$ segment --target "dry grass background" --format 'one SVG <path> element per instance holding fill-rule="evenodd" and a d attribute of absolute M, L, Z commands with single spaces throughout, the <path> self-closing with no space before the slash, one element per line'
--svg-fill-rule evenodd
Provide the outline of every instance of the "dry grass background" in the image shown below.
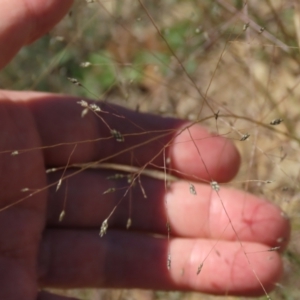
<path fill-rule="evenodd" d="M 242 167 L 237 177 L 230 185 L 267 197 L 282 207 L 291 220 L 293 229 L 290 246 L 284 255 L 285 275 L 279 286 L 271 295 L 273 300 L 286 299 L 299 299 L 300 277 L 300 198 L 299 190 L 300 97 L 300 6 L 297 1 L 271 0 L 250 0 L 246 2 L 238 0 L 185 0 L 143 1 L 153 19 L 178 58 L 174 57 L 137 0 L 99 0 L 92 3 L 77 0 L 68 16 L 45 37 L 20 52 L 17 57 L 0 75 L 1 87 L 9 89 L 31 89 L 78 95 L 99 99 L 147 112 L 195 120 L 203 102 L 194 84 L 198 86 L 216 112 L 220 111 L 217 122 L 207 104 L 203 106 L 200 117 L 212 116 L 202 124 L 234 141 L 242 154 Z M 217 297 L 191 293 L 143 291 L 137 290 L 126 291 L 109 290 L 68 291 L 69 294 L 81 295 L 85 299 L 221 299 Z M 66 77 L 76 77 L 87 89 L 80 88 L 71 84 Z M 284 120 L 280 125 L 272 127 L 269 123 L 278 117 Z M 239 141 L 246 132 L 251 136 L 245 141 Z M 189 76 L 182 69 L 176 58 L 181 62 Z M 82 66 L 82 62 L 89 62 L 88 66 Z M 225 295 L 225 299 L 236 299 Z M 262 182 L 273 181 L 267 185 Z"/>

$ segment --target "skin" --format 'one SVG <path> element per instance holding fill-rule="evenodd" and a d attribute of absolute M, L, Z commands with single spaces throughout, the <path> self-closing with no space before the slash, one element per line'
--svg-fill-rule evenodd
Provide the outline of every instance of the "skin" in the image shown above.
<path fill-rule="evenodd" d="M 266 200 L 230 188 L 222 187 L 218 195 L 209 185 L 199 182 L 194 184 L 198 197 L 189 193 L 188 182 L 181 180 L 172 183 L 169 189 L 165 189 L 164 182 L 150 177 L 142 176 L 142 184 L 147 196 L 145 200 L 140 188 L 132 188 L 132 225 L 129 231 L 125 226 L 128 215 L 128 201 L 123 201 L 110 219 L 108 231 L 104 237 L 99 238 L 99 228 L 124 193 L 124 181 L 110 181 L 105 178 L 115 172 L 108 170 L 85 170 L 78 175 L 68 179 L 66 213 L 62 223 L 58 220 L 66 194 L 66 182 L 56 193 L 56 185 L 63 171 L 46 174 L 45 168 L 65 166 L 70 158 L 70 163 L 85 163 L 110 157 L 112 163 L 131 164 L 144 165 L 158 153 L 162 145 L 174 138 L 173 143 L 167 148 L 171 161 L 171 167 L 180 171 L 183 178 L 192 173 L 205 181 L 227 182 L 235 176 L 240 163 L 240 156 L 236 149 L 228 140 L 214 136 L 198 125 L 191 127 L 190 132 L 202 154 L 206 168 L 203 164 L 187 130 L 180 135 L 175 134 L 189 124 L 183 121 L 136 113 L 120 107 L 110 106 L 101 108 L 111 113 L 105 115 L 107 123 L 113 128 L 121 128 L 125 143 L 118 143 L 113 138 L 78 145 L 72 155 L 74 145 L 43 149 L 39 147 L 61 143 L 98 139 L 109 136 L 108 129 L 101 120 L 91 113 L 84 118 L 80 117 L 82 109 L 76 102 L 80 100 L 72 97 L 45 93 L 28 92 L 0 91 L 0 266 L 0 299 L 49 300 L 60 300 L 66 298 L 42 291 L 44 287 L 102 287 L 192 290 L 216 294 L 253 295 L 263 295 L 263 289 L 251 270 L 254 269 L 264 288 L 270 292 L 282 274 L 282 262 L 279 253 L 266 251 L 271 247 L 280 245 L 283 250 L 291 233 L 289 223 L 278 208 Z M 4 67 L 22 47 L 40 37 L 59 21 L 71 6 L 72 1 L 48 0 L 1 0 L 0 55 L 0 67 Z M 125 135 L 135 132 L 160 130 L 169 128 L 171 133 L 158 139 L 159 132 L 132 138 Z M 25 187 L 43 190 L 20 202 L 25 193 L 20 190 Z M 156 235 L 166 233 L 166 225 L 167 214 L 171 228 L 171 241 Z M 243 245 L 242 249 L 236 234 L 232 229 L 220 199 L 220 197 Z M 3 151 L 36 148 L 16 156 Z M 157 166 L 164 166 L 162 153 L 152 161 Z M 113 183 L 117 192 L 101 196 Z M 169 272 L 166 267 L 168 251 L 173 255 Z M 204 261 L 200 275 L 196 275 L 199 264 Z M 116 111 L 125 118 L 121 119 L 111 114 Z M 132 147 L 132 152 L 117 153 Z M 249 253 L 250 267 L 244 252 Z M 146 144 L 150 137 L 156 141 Z M 71 175 L 72 170 L 67 170 L 65 175 Z M 53 185 L 48 189 L 42 189 L 48 185 Z"/>

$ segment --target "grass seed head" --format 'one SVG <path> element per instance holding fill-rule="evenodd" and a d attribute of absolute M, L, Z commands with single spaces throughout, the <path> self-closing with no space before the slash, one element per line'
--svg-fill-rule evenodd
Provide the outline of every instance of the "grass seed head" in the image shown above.
<path fill-rule="evenodd" d="M 100 237 L 103 237 L 105 233 L 106 234 L 107 233 L 108 225 L 108 221 L 109 220 L 105 219 L 102 224 L 100 230 L 100 234 L 99 232 Z"/>
<path fill-rule="evenodd" d="M 126 226 L 126 229 L 129 229 L 131 226 L 132 222 L 131 218 L 128 218 Z"/>
<path fill-rule="evenodd" d="M 87 108 L 88 107 L 88 103 L 84 100 L 81 100 L 76 103 L 82 106 L 82 107 Z"/>
<path fill-rule="evenodd" d="M 192 195 L 197 195 L 197 193 L 193 184 L 191 183 L 190 182 L 189 190 Z"/>
<path fill-rule="evenodd" d="M 168 253 L 167 264 L 167 269 L 170 270 L 171 268 L 171 255 L 172 254 Z"/>
<path fill-rule="evenodd" d="M 95 112 L 100 112 L 101 111 L 100 107 L 95 104 L 90 104 L 89 106 L 91 110 L 93 110 Z"/>
<path fill-rule="evenodd" d="M 203 263 L 201 263 L 200 266 L 199 266 L 196 274 L 199 275 L 202 269 L 203 265 Z"/>
<path fill-rule="evenodd" d="M 76 85 L 77 86 L 81 86 L 81 84 L 76 78 L 72 78 L 68 77 L 67 79 L 72 83 Z"/>
<path fill-rule="evenodd" d="M 212 181 L 210 184 L 213 190 L 215 190 L 217 193 L 220 189 L 220 186 L 219 185 L 216 181 Z"/>
<path fill-rule="evenodd" d="M 114 129 L 112 129 L 111 132 L 112 136 L 116 139 L 116 141 L 120 142 L 124 142 L 124 138 L 120 132 Z"/>
<path fill-rule="evenodd" d="M 65 215 L 65 210 L 62 210 L 59 216 L 59 222 L 62 222 Z"/>
<path fill-rule="evenodd" d="M 83 62 L 79 65 L 83 68 L 86 68 L 92 65 L 91 64 L 90 62 Z"/>
<path fill-rule="evenodd" d="M 115 192 L 116 189 L 114 188 L 110 188 L 108 189 L 102 193 L 104 194 L 102 195 L 110 193 Z"/>
<path fill-rule="evenodd" d="M 245 134 L 241 137 L 240 141 L 244 141 L 248 139 L 250 136 L 251 135 L 247 133 Z"/>
<path fill-rule="evenodd" d="M 278 125 L 283 122 L 283 119 L 279 118 L 277 119 L 275 119 L 270 122 L 270 125 Z"/>

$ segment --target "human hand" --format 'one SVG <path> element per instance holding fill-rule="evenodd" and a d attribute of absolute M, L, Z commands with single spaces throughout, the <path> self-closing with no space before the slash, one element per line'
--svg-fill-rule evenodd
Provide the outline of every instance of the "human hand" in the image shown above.
<path fill-rule="evenodd" d="M 63 297 L 38 291 L 44 287 L 110 287 L 194 290 L 218 294 L 254 295 L 263 294 L 262 286 L 253 273 L 254 269 L 265 290 L 270 290 L 279 278 L 282 271 L 282 263 L 278 252 L 267 252 L 270 248 L 279 245 L 278 239 L 283 238 L 281 249 L 286 245 L 289 235 L 289 223 L 281 214 L 280 210 L 267 201 L 242 192 L 224 187 L 217 194 L 209 185 L 201 183 L 195 184 L 197 197 L 189 193 L 189 182 L 182 180 L 174 182 L 166 190 L 164 181 L 142 175 L 141 182 L 147 196 L 145 200 L 138 183 L 132 190 L 131 230 L 125 230 L 128 216 L 128 198 L 123 200 L 109 220 L 108 233 L 100 239 L 98 232 L 101 225 L 124 194 L 124 181 L 110 181 L 106 178 L 116 172 L 108 169 L 99 170 L 87 169 L 73 176 L 74 169 L 68 169 L 64 175 L 65 179 L 56 193 L 56 186 L 64 171 L 46 174 L 45 168 L 57 168 L 76 163 L 81 164 L 104 159 L 114 164 L 144 166 L 172 139 L 170 147 L 165 148 L 171 159 L 171 166 L 182 174 L 191 174 L 208 182 L 212 178 L 218 182 L 227 182 L 237 173 L 240 157 L 234 146 L 225 139 L 213 136 L 197 124 L 189 129 L 194 141 L 187 130 L 176 136 L 180 130 L 189 124 L 183 121 L 140 114 L 118 107 L 100 105 L 106 112 L 105 120 L 111 128 L 120 130 L 126 139 L 122 144 L 111 138 L 107 126 L 91 112 L 81 119 L 81 109 L 76 98 L 42 93 L 2 91 L 0 95 L 0 185 L 2 193 L 0 199 L 0 299 L 24 299 L 57 300 Z M 31 1 L 33 13 L 29 14 L 23 0 L 3 2 L 1 13 L 3 24 L 0 34 L 1 47 L 0 65 L 4 66 L 23 45 L 41 36 L 61 17 L 57 12 L 65 13 L 72 1 L 50 1 L 46 8 L 43 1 Z M 171 240 L 153 235 L 165 235 L 167 217 L 171 227 Z M 165 166 L 162 152 L 152 161 L 152 165 Z M 32 149 L 13 156 L 6 150 Z M 113 183 L 116 188 L 116 192 L 101 196 Z M 64 206 L 66 196 L 65 218 L 59 223 L 59 216 Z M 171 269 L 167 270 L 167 256 L 171 253 Z M 194 143 L 200 148 L 205 167 L 201 161 Z M 26 198 L 23 188 L 29 188 L 32 196 Z M 35 25 L 38 15 L 43 22 L 39 27 Z M 163 133 L 162 129 L 170 129 L 170 133 L 158 138 Z M 203 261 L 203 267 L 200 274 L 196 274 L 199 266 Z M 236 232 L 232 231 L 228 216 L 232 222 Z M 46 146 L 61 144 L 65 145 L 51 148 Z M 243 248 L 238 240 L 237 236 L 242 240 Z M 254 254 L 244 254 L 251 251 L 258 252 Z M 14 17 L 8 15 L 13 10 Z M 149 134 L 131 135 L 145 132 Z M 220 198 L 226 209 L 221 205 Z"/>

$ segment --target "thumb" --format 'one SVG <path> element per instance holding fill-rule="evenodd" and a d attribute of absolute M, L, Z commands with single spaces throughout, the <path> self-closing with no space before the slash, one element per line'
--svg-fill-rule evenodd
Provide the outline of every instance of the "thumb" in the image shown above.
<path fill-rule="evenodd" d="M 0 69 L 3 67 L 12 59 L 22 46 L 32 42 L 47 32 L 67 13 L 73 2 L 73 0 L 46 0 L 0 0 L 0 18 L 1 22 L 0 33 Z"/>

